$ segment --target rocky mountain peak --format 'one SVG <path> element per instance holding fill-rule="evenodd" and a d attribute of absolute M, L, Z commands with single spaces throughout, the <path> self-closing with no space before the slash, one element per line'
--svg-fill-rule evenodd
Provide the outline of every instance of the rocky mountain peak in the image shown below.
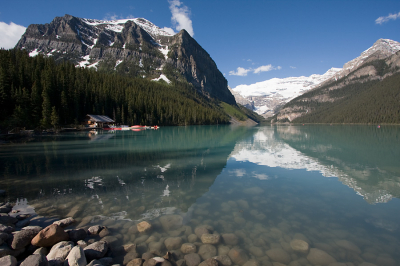
<path fill-rule="evenodd" d="M 227 86 L 227 81 L 219 70 L 209 54 L 184 30 L 174 35 L 160 28 L 144 18 L 136 18 L 110 21 L 80 18 L 69 15 L 62 17 L 57 17 L 49 24 L 31 24 L 16 46 L 16 48 L 27 50 L 31 56 L 42 54 L 46 56 L 51 56 L 56 60 L 69 60 L 79 67 L 89 67 L 108 72 L 117 72 L 122 74 L 154 80 L 162 79 L 169 83 L 173 79 L 183 79 L 192 84 L 195 89 L 207 97 L 216 98 L 231 104 L 236 104 L 235 100 Z"/>
<path fill-rule="evenodd" d="M 369 48 L 363 52 L 362 52 L 360 56 L 344 64 L 342 71 L 337 73 L 333 78 L 337 79 L 341 78 L 347 75 L 355 69 L 367 62 L 380 59 L 384 59 L 394 54 L 400 50 L 400 43 L 392 40 L 386 39 L 379 39 Z"/>

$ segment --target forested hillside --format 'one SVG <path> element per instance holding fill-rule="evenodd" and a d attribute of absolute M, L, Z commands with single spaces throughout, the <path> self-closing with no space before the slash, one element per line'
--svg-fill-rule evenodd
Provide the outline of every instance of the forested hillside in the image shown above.
<path fill-rule="evenodd" d="M 86 114 L 100 114 L 109 116 L 119 123 L 125 124 L 160 125 L 177 125 L 216 124 L 229 123 L 229 118 L 221 109 L 216 101 L 196 93 L 192 85 L 186 82 L 174 81 L 170 84 L 123 76 L 96 71 L 92 69 L 76 68 L 72 63 L 67 61 L 56 64 L 53 59 L 41 56 L 29 57 L 27 52 L 17 49 L 11 50 L 0 50 L 0 125 L 3 130 L 15 127 L 23 127 L 31 129 L 40 127 L 45 128 L 63 125 L 78 124 Z"/>
<path fill-rule="evenodd" d="M 302 98 L 313 98 L 313 94 L 318 94 L 318 91 L 311 91 L 297 98 L 297 106 L 301 102 L 309 109 L 314 110 L 306 114 L 293 120 L 294 123 L 381 123 L 400 124 L 400 72 L 380 81 L 376 80 L 363 83 L 356 83 L 350 84 L 339 89 L 329 91 L 329 96 L 337 100 L 330 102 L 321 103 L 317 101 L 301 101 Z"/>

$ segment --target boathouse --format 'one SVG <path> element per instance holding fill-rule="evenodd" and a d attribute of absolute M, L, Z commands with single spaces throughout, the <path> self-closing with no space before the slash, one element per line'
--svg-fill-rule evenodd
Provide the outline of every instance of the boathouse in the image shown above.
<path fill-rule="evenodd" d="M 88 127 L 98 127 L 102 128 L 106 125 L 112 124 L 116 122 L 109 117 L 104 115 L 97 115 L 87 114 L 85 118 L 85 126 Z"/>

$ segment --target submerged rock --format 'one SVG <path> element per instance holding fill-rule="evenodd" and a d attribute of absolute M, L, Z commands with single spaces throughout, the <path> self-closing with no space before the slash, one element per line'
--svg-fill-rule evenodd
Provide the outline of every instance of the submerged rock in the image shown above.
<path fill-rule="evenodd" d="M 200 263 L 199 266 L 218 266 L 219 264 L 217 260 L 213 258 L 210 258 Z"/>
<path fill-rule="evenodd" d="M 222 234 L 222 238 L 225 244 L 227 245 L 234 246 L 238 244 L 239 242 L 239 238 L 234 234 Z"/>
<path fill-rule="evenodd" d="M 266 254 L 271 258 L 271 260 L 285 264 L 287 264 L 291 261 L 291 257 L 290 256 L 286 251 L 281 248 L 274 248 L 267 251 L 266 250 Z"/>
<path fill-rule="evenodd" d="M 182 243 L 181 249 L 182 253 L 187 254 L 191 253 L 195 253 L 197 249 L 196 245 L 195 245 L 192 243 L 184 243 L 183 245 Z"/>
<path fill-rule="evenodd" d="M 217 251 L 216 247 L 210 244 L 204 244 L 200 246 L 198 253 L 202 258 L 204 260 L 211 258 L 217 255 Z"/>
<path fill-rule="evenodd" d="M 202 234 L 201 239 L 202 243 L 205 244 L 218 244 L 220 240 L 220 235 L 218 234 Z"/>
<path fill-rule="evenodd" d="M 161 216 L 160 219 L 159 219 L 162 226 L 165 231 L 175 230 L 182 226 L 183 222 L 183 217 L 179 215 L 163 215 L 165 216 Z"/>
<path fill-rule="evenodd" d="M 185 260 L 187 266 L 198 266 L 200 264 L 201 260 L 200 255 L 196 253 L 190 253 L 192 254 L 188 254 L 184 256 L 184 260 Z"/>
<path fill-rule="evenodd" d="M 137 223 L 137 228 L 140 233 L 147 232 L 151 230 L 152 226 L 151 224 L 146 221 L 144 221 L 140 222 L 138 225 Z"/>
<path fill-rule="evenodd" d="M 232 264 L 232 262 L 228 255 L 221 255 L 213 257 L 215 259 L 223 266 L 231 266 Z"/>
<path fill-rule="evenodd" d="M 230 250 L 228 254 L 229 258 L 231 259 L 233 263 L 240 265 L 241 265 L 245 264 L 248 260 L 249 259 L 248 256 L 244 250 L 238 248 L 234 248 Z"/>
<path fill-rule="evenodd" d="M 290 247 L 295 251 L 307 254 L 309 249 L 309 244 L 303 240 L 297 239 L 295 239 L 290 242 Z"/>
<path fill-rule="evenodd" d="M 330 255 L 324 251 L 321 250 L 316 248 L 311 248 L 307 258 L 312 264 L 325 266 L 335 262 L 337 261 Z"/>
<path fill-rule="evenodd" d="M 182 243 L 182 238 L 178 237 L 168 237 L 164 242 L 165 246 L 167 249 L 168 250 L 172 250 L 179 249 L 181 247 Z"/>

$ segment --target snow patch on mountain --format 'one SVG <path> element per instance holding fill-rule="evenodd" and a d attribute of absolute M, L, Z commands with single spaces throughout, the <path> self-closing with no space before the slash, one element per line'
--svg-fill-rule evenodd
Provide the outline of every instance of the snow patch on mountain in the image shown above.
<path fill-rule="evenodd" d="M 262 115 L 272 111 L 275 107 L 283 103 L 285 103 L 302 94 L 333 76 L 341 70 L 341 68 L 332 68 L 322 75 L 314 74 L 308 77 L 303 76 L 297 77 L 279 78 L 275 78 L 249 85 L 240 85 L 232 89 L 237 93 L 248 100 L 254 101 L 255 112 Z"/>
<path fill-rule="evenodd" d="M 172 82 L 163 74 L 161 74 L 159 78 L 152 79 L 152 81 L 156 81 L 163 80 L 169 84 Z"/>
<path fill-rule="evenodd" d="M 154 38 L 157 36 L 172 36 L 175 34 L 172 34 L 162 29 L 155 25 L 151 22 L 143 18 L 135 18 L 131 19 L 111 20 L 108 21 L 106 20 L 86 19 L 82 19 L 82 21 L 91 26 L 106 25 L 106 28 L 113 31 L 118 32 L 122 32 L 123 28 L 123 24 L 124 24 L 129 21 L 132 21 L 138 25 Z"/>

